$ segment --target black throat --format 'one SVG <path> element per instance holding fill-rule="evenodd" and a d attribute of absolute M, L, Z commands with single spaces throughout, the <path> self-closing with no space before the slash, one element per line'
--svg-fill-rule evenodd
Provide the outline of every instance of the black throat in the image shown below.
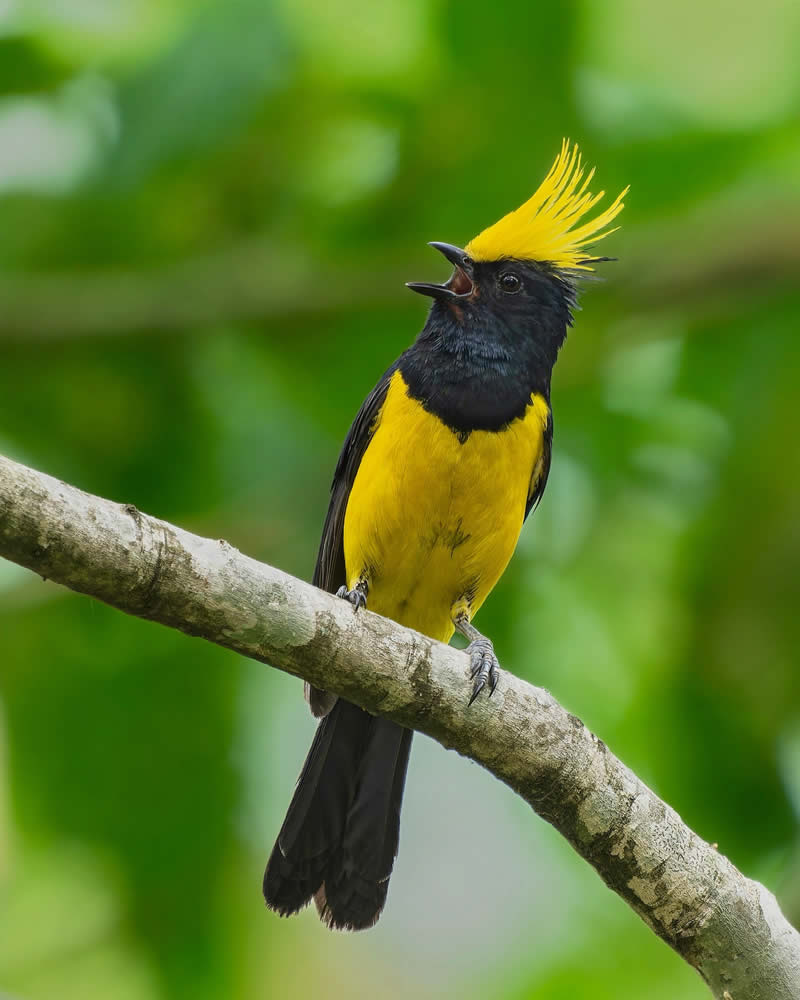
<path fill-rule="evenodd" d="M 482 308 L 471 310 L 436 301 L 432 308 L 425 326 L 416 341 L 400 358 L 399 367 L 412 397 L 437 416 L 464 440 L 472 430 L 499 431 L 515 419 L 523 416 L 534 392 L 543 396 L 549 405 L 552 370 L 571 318 L 568 305 L 543 317 L 516 317 L 513 325 Z"/>

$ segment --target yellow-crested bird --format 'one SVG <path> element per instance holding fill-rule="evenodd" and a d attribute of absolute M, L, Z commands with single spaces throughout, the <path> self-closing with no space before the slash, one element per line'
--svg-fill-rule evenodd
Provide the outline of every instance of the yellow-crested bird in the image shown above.
<path fill-rule="evenodd" d="M 426 323 L 413 345 L 386 371 L 363 404 L 348 433 L 337 464 L 313 582 L 359 607 L 363 606 L 446 643 L 456 630 L 467 639 L 473 683 L 469 705 L 488 684 L 490 696 L 498 682 L 498 663 L 491 643 L 471 622 L 510 560 L 526 517 L 542 497 L 549 473 L 553 432 L 550 398 L 551 372 L 572 320 L 578 279 L 605 257 L 592 256 L 591 246 L 614 230 L 607 228 L 623 208 L 624 190 L 602 213 L 589 217 L 604 193 L 589 192 L 594 171 L 585 172 L 578 149 L 565 141 L 547 177 L 529 200 L 460 248 L 446 243 L 431 243 L 455 268 L 446 284 L 409 283 L 408 288 L 434 299 Z M 362 929 L 375 924 L 384 905 L 399 838 L 399 821 L 412 732 L 318 689 L 306 687 L 312 713 L 322 718 L 264 875 L 266 904 L 281 915 L 292 915 L 314 898 L 322 919 L 333 928 Z"/>

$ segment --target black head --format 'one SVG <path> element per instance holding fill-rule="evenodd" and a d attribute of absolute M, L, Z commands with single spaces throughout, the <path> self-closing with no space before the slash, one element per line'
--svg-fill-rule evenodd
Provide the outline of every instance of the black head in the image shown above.
<path fill-rule="evenodd" d="M 463 249 L 444 243 L 430 243 L 455 267 L 452 276 L 445 284 L 407 283 L 410 289 L 435 299 L 426 329 L 446 330 L 478 349 L 483 342 L 489 351 L 497 349 L 530 359 L 548 370 L 552 369 L 572 319 L 571 311 L 575 304 L 575 287 L 567 274 L 543 263 L 506 258 L 492 261 L 474 261 Z"/>

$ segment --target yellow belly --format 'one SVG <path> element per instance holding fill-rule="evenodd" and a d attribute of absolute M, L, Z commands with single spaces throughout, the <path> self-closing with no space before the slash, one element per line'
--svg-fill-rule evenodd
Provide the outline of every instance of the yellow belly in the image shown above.
<path fill-rule="evenodd" d="M 349 589 L 363 579 L 368 583 L 368 608 L 432 637 L 448 642 L 453 633 L 452 616 L 463 609 L 470 618 L 479 608 L 503 572 L 517 543 L 534 472 L 540 465 L 549 407 L 543 398 L 534 394 L 524 415 L 499 432 L 474 431 L 464 441 L 409 396 L 401 374 L 396 372 L 353 484 L 344 522 L 344 551 Z"/>

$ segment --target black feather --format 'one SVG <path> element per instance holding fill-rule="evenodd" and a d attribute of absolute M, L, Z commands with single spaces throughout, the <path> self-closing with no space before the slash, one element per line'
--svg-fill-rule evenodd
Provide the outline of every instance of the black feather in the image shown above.
<path fill-rule="evenodd" d="M 283 917 L 297 912 L 315 896 L 322 919 L 331 927 L 360 930 L 375 924 L 386 900 L 389 878 L 398 847 L 400 813 L 412 732 L 393 723 L 375 717 L 340 699 L 330 713 L 321 721 L 264 875 L 264 894 L 268 905 Z"/>
<path fill-rule="evenodd" d="M 553 426 L 552 409 L 548 408 L 548 417 L 543 436 L 542 466 L 527 500 L 524 518 L 526 519 L 532 510 L 537 507 L 545 491 L 550 470 L 552 454 Z"/>
<path fill-rule="evenodd" d="M 397 367 L 396 362 L 384 374 L 364 402 L 348 432 L 339 456 L 331 487 L 331 495 L 312 581 L 315 586 L 332 593 L 347 584 L 343 540 L 345 514 L 348 500 L 361 460 L 374 431 L 375 422 L 384 403 L 392 376 Z M 322 717 L 330 711 L 337 697 L 321 689 L 306 684 L 304 688 L 306 697 L 314 717 Z"/>
<path fill-rule="evenodd" d="M 413 732 L 386 720 L 375 719 L 359 769 L 356 792 L 350 807 L 342 841 L 326 872 L 323 884 L 315 899 L 321 918 L 331 928 L 355 930 L 368 928 L 377 921 L 386 901 L 390 876 L 398 849 L 401 806 Z"/>

